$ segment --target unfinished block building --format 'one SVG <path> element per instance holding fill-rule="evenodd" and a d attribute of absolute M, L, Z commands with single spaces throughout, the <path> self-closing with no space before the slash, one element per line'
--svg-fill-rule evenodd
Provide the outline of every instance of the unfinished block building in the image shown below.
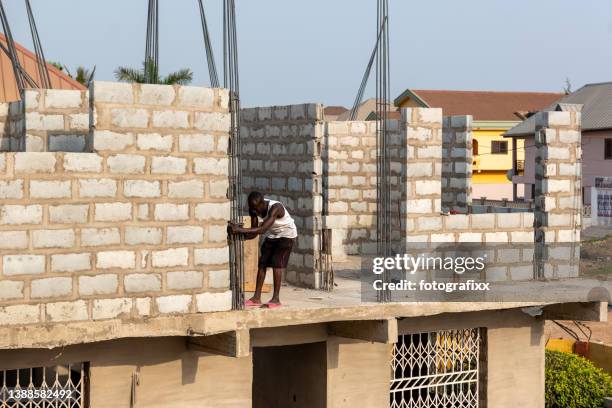
<path fill-rule="evenodd" d="M 283 309 L 233 311 L 225 225 L 229 218 L 228 145 L 230 121 L 228 92 L 220 89 L 94 82 L 89 91 L 27 90 L 21 102 L 2 105 L 5 126 L 0 140 L 0 254 L 0 390 L 55 382 L 75 391 L 74 406 L 81 407 L 378 407 L 437 406 L 435 401 L 470 407 L 542 407 L 544 403 L 544 322 L 545 318 L 603 319 L 605 304 L 588 298 L 544 302 L 362 303 L 358 283 L 340 279 L 332 292 L 315 291 L 330 281 L 325 265 L 376 251 L 376 131 L 374 122 L 326 122 L 320 104 L 244 109 L 242 113 L 242 165 L 246 192 L 256 189 L 281 200 L 295 217 L 300 236 L 285 279 L 291 286 L 283 289 Z M 492 243 L 578 242 L 580 226 L 579 174 L 580 114 L 575 112 L 545 112 L 538 117 L 538 203 L 533 211 L 507 213 L 495 208 L 477 209 L 470 203 L 470 117 L 445 118 L 439 109 L 404 109 L 400 120 L 392 121 L 391 175 L 394 242 L 399 253 L 412 243 Z M 569 263 L 546 258 L 535 249 L 509 261 L 498 258 L 482 273 L 486 281 L 531 281 L 537 278 L 561 279 L 577 275 L 575 254 Z"/>

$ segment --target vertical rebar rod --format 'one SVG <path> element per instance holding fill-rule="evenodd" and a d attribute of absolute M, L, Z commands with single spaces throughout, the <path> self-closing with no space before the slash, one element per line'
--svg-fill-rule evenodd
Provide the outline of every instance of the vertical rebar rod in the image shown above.
<path fill-rule="evenodd" d="M 36 60 L 39 77 L 39 84 L 40 88 L 51 89 L 52 87 L 51 81 L 47 65 L 42 46 L 32 10 L 30 0 L 25 0 L 26 9 L 32 37 L 34 49 L 37 61 Z"/>
<path fill-rule="evenodd" d="M 390 226 L 391 206 L 389 146 L 388 127 L 390 87 L 389 82 L 390 73 L 389 66 L 389 16 L 388 0 L 377 0 L 377 30 L 382 32 L 376 59 L 376 117 L 377 153 L 377 257 L 389 257 L 391 253 L 391 230 Z M 391 298 L 390 290 L 377 291 L 377 301 L 382 302 L 389 302 Z M 382 276 L 384 282 L 390 282 L 390 271 L 385 271 Z"/>
<path fill-rule="evenodd" d="M 238 56 L 235 5 L 234 0 L 224 0 L 224 85 L 229 89 L 230 103 L 231 127 L 230 131 L 229 174 L 230 183 L 229 194 L 231 201 L 231 222 L 242 224 L 242 210 L 241 206 L 242 196 L 241 146 L 240 129 L 240 110 Z M 242 310 L 244 306 L 244 266 L 243 262 L 244 256 L 243 236 L 230 234 L 229 238 L 230 256 L 230 281 L 232 292 L 232 304 L 234 310 Z"/>
<path fill-rule="evenodd" d="M 2 1 L 0 0 L 0 20 L 6 38 L 7 46 L 15 78 L 20 95 L 25 87 L 22 72 L 21 65 L 18 58 L 16 49 L 8 21 L 7 15 L 3 5 Z"/>
<path fill-rule="evenodd" d="M 147 27 L 145 53 L 144 71 L 145 83 L 153 83 L 157 82 L 159 65 L 159 0 L 149 0 L 148 7 Z"/>
<path fill-rule="evenodd" d="M 203 0 L 198 0 L 203 34 L 207 60 L 209 74 L 211 87 L 215 88 L 219 88 L 219 82 L 217 70 L 209 31 L 205 12 L 203 2 Z"/>

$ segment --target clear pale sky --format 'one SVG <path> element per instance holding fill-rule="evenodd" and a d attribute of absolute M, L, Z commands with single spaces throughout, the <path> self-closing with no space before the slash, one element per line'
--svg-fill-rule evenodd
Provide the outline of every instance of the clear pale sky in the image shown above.
<path fill-rule="evenodd" d="M 392 91 L 394 97 L 407 88 L 430 89 L 562 91 L 566 77 L 570 78 L 574 89 L 591 82 L 612 81 L 612 2 L 607 0 L 390 0 Z M 375 0 L 236 0 L 237 8 L 242 106 L 273 105 L 312 102 L 351 106 L 375 40 Z M 113 70 L 120 65 L 139 67 L 144 56 L 147 0 L 31 0 L 47 60 L 60 61 L 74 71 L 78 65 L 97 66 L 96 80 L 113 80 Z M 162 74 L 184 67 L 190 67 L 195 73 L 194 85 L 209 85 L 198 10 L 196 0 L 160 0 L 160 65 Z M 4 1 L 15 39 L 30 49 L 32 44 L 23 0 Z M 217 68 L 222 66 L 221 0 L 204 0 L 216 51 Z M 366 98 L 374 93 L 370 86 Z"/>

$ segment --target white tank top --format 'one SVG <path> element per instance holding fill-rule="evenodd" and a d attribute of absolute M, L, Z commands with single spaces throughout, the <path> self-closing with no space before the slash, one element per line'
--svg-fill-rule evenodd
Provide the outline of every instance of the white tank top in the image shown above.
<path fill-rule="evenodd" d="M 272 225 L 266 232 L 266 237 L 271 239 L 280 238 L 296 238 L 298 235 L 294 220 L 290 215 L 288 211 L 283 204 L 278 201 L 265 199 L 268 203 L 268 211 L 276 204 L 281 204 L 284 209 L 284 216 L 281 218 L 277 218 Z M 260 224 L 263 222 L 263 218 L 258 217 Z"/>

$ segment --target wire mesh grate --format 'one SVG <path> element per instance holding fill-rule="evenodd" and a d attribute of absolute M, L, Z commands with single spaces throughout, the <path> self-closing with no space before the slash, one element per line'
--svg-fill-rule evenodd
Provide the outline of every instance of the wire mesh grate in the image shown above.
<path fill-rule="evenodd" d="M 25 368 L 6 370 L 0 370 L 0 408 L 87 408 L 89 399 L 88 383 L 89 363 L 77 363 L 75 364 L 61 365 L 46 367 Z"/>
<path fill-rule="evenodd" d="M 390 408 L 397 408 L 451 408 L 478 408 L 482 399 L 479 393 L 479 381 L 481 377 L 481 348 L 484 337 L 482 333 L 484 329 L 463 329 L 401 335 L 393 349 L 392 370 L 392 377 L 390 391 Z"/>

